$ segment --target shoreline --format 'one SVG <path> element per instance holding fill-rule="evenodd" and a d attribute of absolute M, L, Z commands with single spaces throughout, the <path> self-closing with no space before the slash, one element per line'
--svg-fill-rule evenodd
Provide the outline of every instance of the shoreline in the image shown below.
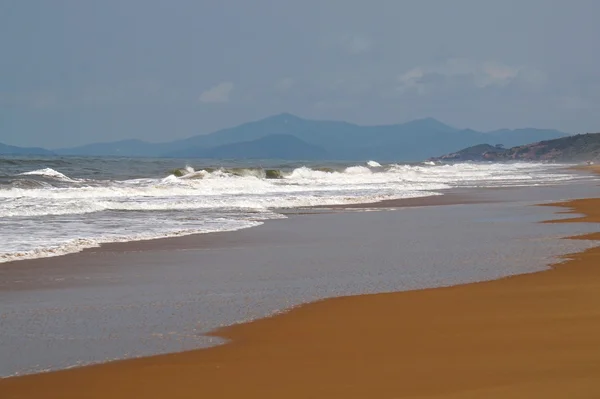
<path fill-rule="evenodd" d="M 5 270 L 21 265 L 31 267 L 40 262 L 91 253 L 106 252 L 122 252 L 155 250 L 157 248 L 164 250 L 180 250 L 204 248 L 213 248 L 222 237 L 240 231 L 253 229 L 259 226 L 255 226 L 234 230 L 201 233 L 194 233 L 168 237 L 163 237 L 120 242 L 110 242 L 102 243 L 98 246 L 84 248 L 77 252 L 73 252 L 52 256 L 18 259 L 0 263 L 0 274 Z M 486 191 L 505 189 L 510 189 L 510 186 L 501 188 L 481 188 L 453 189 L 439 190 L 444 194 L 420 197 L 404 198 L 365 203 L 347 204 L 293 208 L 276 208 L 272 210 L 286 217 L 292 215 L 363 210 L 388 210 L 392 208 L 407 208 L 429 206 L 462 205 L 494 202 L 486 197 Z M 264 224 L 276 222 L 282 219 L 268 219 L 260 221 Z"/>
<path fill-rule="evenodd" d="M 266 225 L 270 226 L 284 223 L 291 218 L 303 217 L 306 215 L 356 213 L 375 211 L 391 212 L 418 208 L 479 205 L 518 202 L 522 201 L 535 203 L 548 200 L 541 193 L 531 198 L 519 192 L 526 192 L 529 188 L 517 187 L 495 187 L 493 188 L 469 188 L 444 190 L 444 195 L 388 200 L 370 203 L 275 210 L 287 217 L 265 220 L 262 225 L 233 231 L 212 232 L 136 241 L 104 243 L 97 247 L 86 248 L 80 251 L 56 256 L 17 260 L 0 264 L 0 294 L 4 291 L 17 291 L 30 288 L 69 287 L 69 282 L 64 277 L 65 270 L 70 270 L 74 275 L 91 270 L 98 270 L 97 262 L 89 264 L 90 256 L 99 259 L 130 253 L 159 253 L 230 249 L 259 245 L 266 241 L 279 240 L 279 237 L 269 234 L 265 235 L 260 233 Z M 49 276 L 50 283 L 40 283 L 32 282 L 32 277 Z M 561 185 L 549 185 L 543 189 L 569 187 Z M 588 182 L 574 187 L 589 187 Z M 554 206 L 552 202 L 539 205 Z M 85 266 L 86 270 L 78 269 Z"/>
<path fill-rule="evenodd" d="M 508 186 L 493 187 L 459 187 L 435 190 L 437 194 L 424 196 L 383 200 L 372 202 L 309 206 L 293 208 L 273 208 L 272 211 L 284 216 L 317 213 L 354 211 L 362 211 L 385 210 L 401 208 L 449 205 L 462 205 L 498 202 L 498 199 L 490 198 L 489 193 L 518 189 L 520 186 Z M 10 268 L 25 262 L 34 262 L 57 258 L 62 258 L 80 254 L 101 252 L 138 251 L 147 250 L 156 246 L 171 250 L 176 249 L 188 249 L 193 247 L 192 241 L 203 241 L 203 239 L 196 240 L 195 238 L 227 234 L 238 231 L 256 228 L 258 226 L 252 226 L 233 230 L 193 233 L 176 234 L 172 236 L 167 236 L 127 241 L 117 241 L 101 242 L 94 246 L 84 247 L 76 251 L 69 251 L 50 256 L 28 257 L 18 258 L 0 262 L 0 274 L 3 268 Z M 600 171 L 598 165 L 587 165 L 571 166 L 565 165 L 562 169 L 581 174 L 592 176 Z M 277 219 L 258 219 L 259 224 L 270 223 Z M 562 183 L 554 183 L 547 186 L 558 186 Z M 578 184 L 575 181 L 568 184 Z"/>
<path fill-rule="evenodd" d="M 595 378 L 599 375 L 600 321 L 594 315 L 595 304 L 600 303 L 597 284 L 592 281 L 599 273 L 591 267 L 600 257 L 600 249 L 596 247 L 578 254 L 566 255 L 567 262 L 553 265 L 548 271 L 510 276 L 497 280 L 410 291 L 331 298 L 298 306 L 282 314 L 215 330 L 209 335 L 230 339 L 226 345 L 186 352 L 119 361 L 48 373 L 0 379 L 0 392 L 6 389 L 9 398 L 21 393 L 25 395 L 52 397 L 130 397 L 142 394 L 147 397 L 195 397 L 200 393 L 216 397 L 235 397 L 243 394 L 247 397 L 300 397 L 314 396 L 377 397 L 424 395 L 433 398 L 505 397 L 509 395 L 563 397 L 579 392 L 584 385 L 589 396 L 600 394 L 600 387 Z M 566 213 L 583 214 L 587 216 L 547 221 L 550 223 L 585 222 L 598 223 L 600 199 L 586 199 L 548 205 L 567 207 Z M 600 233 L 592 233 L 575 239 L 599 240 Z M 391 309 L 402 317 L 400 322 L 389 319 Z M 241 387 L 228 386 L 226 381 L 236 381 Z M 475 374 L 466 379 L 463 373 Z M 522 346 L 512 344 L 516 339 Z"/>
<path fill-rule="evenodd" d="M 473 194 L 477 195 L 489 191 L 511 190 L 520 187 L 508 185 L 493 187 L 458 187 L 435 190 L 426 193 L 434 194 L 416 197 L 382 200 L 374 202 L 306 206 L 294 208 L 268 208 L 274 212 L 284 215 L 310 213 L 317 213 L 361 210 L 365 211 L 380 209 L 429 206 L 484 203 L 495 201 L 484 198 L 474 198 Z M 36 248 L 24 251 L 21 256 L 5 254 L 0 265 L 0 269 L 14 263 L 67 256 L 81 253 L 103 251 L 135 250 L 138 242 L 141 250 L 157 243 L 165 242 L 169 248 L 174 248 L 170 242 L 192 237 L 232 232 L 245 229 L 251 229 L 256 226 L 244 226 L 232 230 L 208 232 L 183 232 L 167 233 L 150 238 L 136 237 L 138 238 L 128 237 L 129 241 L 120 241 L 122 237 L 102 242 L 102 238 L 90 238 L 89 242 L 85 244 L 76 243 L 71 247 L 71 241 L 64 242 L 56 247 Z M 581 174 L 592 175 L 597 169 L 597 165 L 582 165 L 576 166 L 565 164 L 555 170 L 562 171 L 570 170 L 573 175 Z M 253 222 L 264 223 L 277 219 L 263 218 L 252 219 Z M 560 182 L 555 182 L 548 185 L 560 185 Z M 20 252 L 15 250 L 14 255 Z"/>
<path fill-rule="evenodd" d="M 282 219 L 272 219 L 260 220 L 261 224 L 278 222 L 290 216 L 320 213 L 389 210 L 405 208 L 446 206 L 451 205 L 464 205 L 494 203 L 506 201 L 505 199 L 493 198 L 490 194 L 503 191 L 509 191 L 521 188 L 508 186 L 506 187 L 467 188 L 458 188 L 439 190 L 442 194 L 419 197 L 404 198 L 352 204 L 342 204 L 293 208 L 276 208 L 272 210 L 284 216 Z M 20 267 L 41 267 L 38 263 L 60 259 L 76 257 L 94 253 L 135 252 L 153 250 L 181 250 L 211 248 L 228 241 L 225 237 L 233 233 L 256 229 L 259 225 L 235 230 L 185 234 L 181 235 L 120 242 L 110 242 L 102 243 L 97 246 L 83 248 L 77 252 L 70 252 L 52 256 L 18 259 L 0 263 L 0 277 L 3 272 Z M 561 186 L 557 184 L 548 186 Z"/>

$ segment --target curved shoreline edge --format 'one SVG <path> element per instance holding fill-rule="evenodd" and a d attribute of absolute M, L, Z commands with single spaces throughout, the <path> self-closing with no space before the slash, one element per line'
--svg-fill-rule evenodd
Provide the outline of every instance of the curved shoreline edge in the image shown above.
<path fill-rule="evenodd" d="M 45 397 L 49 398 L 214 397 L 335 397 L 356 398 L 397 397 L 456 398 L 503 397 L 600 397 L 600 279 L 600 248 L 596 247 L 577 254 L 568 255 L 569 262 L 556 264 L 549 271 L 513 276 L 498 280 L 416 291 L 333 298 L 300 306 L 282 314 L 217 330 L 211 334 L 231 340 L 227 345 L 187 352 L 121 361 L 47 373 L 0 379 L 0 396 L 7 398 Z M 600 199 L 591 198 L 550 205 L 566 207 L 568 211 L 586 216 L 548 222 L 600 222 Z M 570 238 L 600 240 L 600 233 Z"/>
<path fill-rule="evenodd" d="M 61 261 L 66 258 L 71 258 L 98 252 L 117 252 L 140 251 L 159 248 L 167 250 L 174 250 L 214 246 L 217 237 L 245 230 L 251 230 L 265 223 L 272 223 L 280 218 L 260 220 L 257 225 L 233 230 L 193 233 L 127 241 L 118 241 L 102 242 L 97 245 L 83 248 L 77 251 L 60 253 L 49 256 L 27 257 L 0 262 L 0 271 L 22 267 L 40 267 L 41 263 Z M 502 188 L 452 189 L 439 190 L 440 194 L 430 196 L 403 198 L 373 202 L 292 208 L 273 208 L 274 212 L 281 214 L 283 219 L 290 215 L 296 215 L 306 213 L 316 213 L 339 212 L 358 210 L 371 210 L 397 208 L 450 205 L 463 205 L 494 202 L 485 197 L 485 192 L 491 190 L 511 189 L 508 187 L 500 187 Z M 3 284 L 0 280 L 0 289 Z"/>

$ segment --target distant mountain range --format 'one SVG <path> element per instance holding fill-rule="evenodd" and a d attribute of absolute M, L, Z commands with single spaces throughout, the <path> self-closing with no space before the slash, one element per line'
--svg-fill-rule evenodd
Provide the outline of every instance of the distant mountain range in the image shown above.
<path fill-rule="evenodd" d="M 591 161 L 596 162 L 600 161 L 600 133 L 590 133 L 586 134 L 581 134 L 550 140 L 537 142 L 530 144 L 517 146 L 507 149 L 498 146 L 494 146 L 487 144 L 482 144 L 474 146 L 452 153 L 430 159 L 434 161 L 456 162 L 467 161 L 510 161 L 514 160 L 527 161 L 579 162 L 586 161 Z"/>
<path fill-rule="evenodd" d="M 54 155 L 53 152 L 42 148 L 34 147 L 20 147 L 8 145 L 0 143 L 0 155 Z"/>
<path fill-rule="evenodd" d="M 360 160 L 373 159 L 383 161 L 418 161 L 440 154 L 451 152 L 483 142 L 490 142 L 508 147 L 567 136 L 567 134 L 556 130 L 536 129 L 499 130 L 485 133 L 469 129 L 457 129 L 431 118 L 421 119 L 401 124 L 370 126 L 364 126 L 338 121 L 322 121 L 306 119 L 284 113 L 208 134 L 162 143 L 151 143 L 139 140 L 128 140 L 92 144 L 70 148 L 56 149 L 51 152 L 60 155 L 157 157 L 206 158 L 272 158 L 300 160 Z"/>
<path fill-rule="evenodd" d="M 227 158 L 232 159 L 285 159 L 308 160 L 328 159 L 328 155 L 327 151 L 317 146 L 309 144 L 302 140 L 292 135 L 286 134 L 273 134 L 254 140 L 231 143 L 205 149 L 196 147 L 171 153 L 171 156 L 179 158 L 204 158 L 223 159 Z"/>

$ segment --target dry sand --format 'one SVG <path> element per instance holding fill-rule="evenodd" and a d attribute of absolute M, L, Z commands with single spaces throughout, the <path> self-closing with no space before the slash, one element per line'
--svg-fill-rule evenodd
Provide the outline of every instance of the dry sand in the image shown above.
<path fill-rule="evenodd" d="M 573 256 L 571 260 L 545 272 L 516 276 L 494 281 L 438 289 L 329 299 L 297 308 L 285 314 L 223 329 L 215 333 L 232 341 L 226 345 L 202 350 L 123 361 L 75 369 L 0 380 L 0 398 L 366 398 L 600 398 L 600 247 Z M 600 218 L 600 199 L 585 199 L 563 204 L 586 216 L 575 221 L 599 222 Z M 585 237 L 600 240 L 600 233 Z"/>

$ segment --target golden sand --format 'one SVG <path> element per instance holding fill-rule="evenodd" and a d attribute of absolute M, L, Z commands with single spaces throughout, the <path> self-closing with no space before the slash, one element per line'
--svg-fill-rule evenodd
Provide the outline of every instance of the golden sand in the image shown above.
<path fill-rule="evenodd" d="M 572 169 L 579 170 L 583 170 L 587 172 L 598 173 L 600 173 L 600 165 L 596 164 L 591 164 L 589 165 L 579 165 L 572 168 Z"/>
<path fill-rule="evenodd" d="M 281 315 L 223 329 L 215 334 L 232 339 L 229 344 L 209 349 L 123 361 L 63 371 L 0 380 L 0 398 L 295 398 L 600 398 L 600 247 L 573 256 L 572 260 L 545 272 L 516 276 L 494 281 L 446 288 L 330 299 L 303 306 Z M 600 199 L 585 199 L 562 204 L 588 216 L 577 221 L 599 222 L 600 218 Z M 600 233 L 586 238 L 600 239 Z"/>

